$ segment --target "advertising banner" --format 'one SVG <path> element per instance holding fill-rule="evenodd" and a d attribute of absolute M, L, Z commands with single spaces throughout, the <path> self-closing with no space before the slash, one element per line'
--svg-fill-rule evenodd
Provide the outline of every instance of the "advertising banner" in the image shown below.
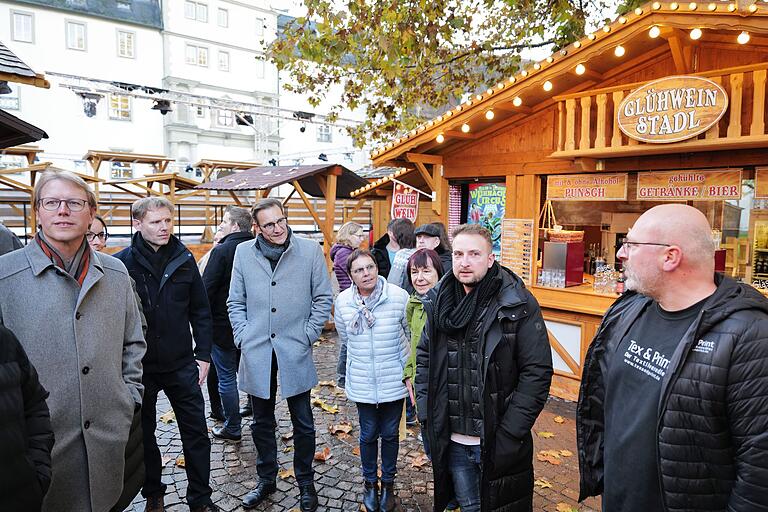
<path fill-rule="evenodd" d="M 627 197 L 628 174 L 574 174 L 572 175 L 557 175 L 547 176 L 547 199 L 553 200 L 576 201 L 625 201 Z"/>
<path fill-rule="evenodd" d="M 481 225 L 490 231 L 493 241 L 493 251 L 499 258 L 501 251 L 501 222 L 504 217 L 506 196 L 506 188 L 504 184 L 491 183 L 493 184 L 469 184 L 469 193 L 467 222 Z"/>
<path fill-rule="evenodd" d="M 638 173 L 637 200 L 660 201 L 703 200 L 724 200 L 741 198 L 741 170 L 728 170 L 726 171 L 686 171 Z"/>

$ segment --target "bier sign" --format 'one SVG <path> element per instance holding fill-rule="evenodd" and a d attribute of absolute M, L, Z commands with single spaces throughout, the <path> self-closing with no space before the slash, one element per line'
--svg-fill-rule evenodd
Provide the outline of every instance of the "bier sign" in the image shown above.
<path fill-rule="evenodd" d="M 395 182 L 392 199 L 391 214 L 391 219 L 403 218 L 407 219 L 415 223 L 418 210 L 418 199 L 419 193 L 415 190 Z"/>
<path fill-rule="evenodd" d="M 728 100 L 725 90 L 718 84 L 708 79 L 695 76 L 672 76 L 647 83 L 630 93 L 620 104 L 617 110 L 617 121 L 622 132 L 632 139 L 650 143 L 669 143 L 682 141 L 696 136 L 706 131 L 718 122 L 728 108 Z"/>
<path fill-rule="evenodd" d="M 741 170 L 725 170 L 723 171 L 693 171 L 653 172 L 637 173 L 637 200 L 646 201 L 676 201 L 699 200 L 697 201 L 741 199 Z"/>
<path fill-rule="evenodd" d="M 625 201 L 627 197 L 627 190 L 628 174 L 573 174 L 571 175 L 553 175 L 547 176 L 547 199 L 551 200 L 578 201 Z"/>

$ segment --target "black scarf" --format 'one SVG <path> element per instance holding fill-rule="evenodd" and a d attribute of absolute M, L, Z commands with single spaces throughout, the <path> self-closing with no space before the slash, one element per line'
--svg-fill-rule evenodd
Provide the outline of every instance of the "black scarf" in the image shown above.
<path fill-rule="evenodd" d="M 133 245 L 139 253 L 145 257 L 151 265 L 155 276 L 159 279 L 162 275 L 173 254 L 176 242 L 175 237 L 171 236 L 167 245 L 160 246 L 156 251 L 144 238 L 138 230 L 134 235 Z"/>
<path fill-rule="evenodd" d="M 273 272 L 282 255 L 288 248 L 292 234 L 290 227 L 287 227 L 288 235 L 285 242 L 279 245 L 274 244 L 266 240 L 260 232 L 256 240 L 256 245 L 262 254 L 269 262 Z"/>
<path fill-rule="evenodd" d="M 461 284 L 452 272 L 447 273 L 442 280 L 435 303 L 435 313 L 438 329 L 447 332 L 455 332 L 465 329 L 472 318 L 476 316 L 478 309 L 486 306 L 501 288 L 502 280 L 500 274 L 500 265 L 495 261 L 482 280 L 467 293 Z"/>

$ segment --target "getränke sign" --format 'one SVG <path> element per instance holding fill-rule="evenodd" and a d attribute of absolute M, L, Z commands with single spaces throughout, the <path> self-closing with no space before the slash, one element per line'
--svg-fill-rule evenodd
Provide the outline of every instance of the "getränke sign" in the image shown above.
<path fill-rule="evenodd" d="M 650 82 L 634 90 L 621 102 L 617 111 L 618 124 L 622 132 L 632 139 L 650 143 L 666 143 L 677 142 L 694 137 L 706 131 L 718 122 L 728 107 L 728 98 L 724 89 L 718 84 L 708 79 L 695 76 L 673 76 Z"/>

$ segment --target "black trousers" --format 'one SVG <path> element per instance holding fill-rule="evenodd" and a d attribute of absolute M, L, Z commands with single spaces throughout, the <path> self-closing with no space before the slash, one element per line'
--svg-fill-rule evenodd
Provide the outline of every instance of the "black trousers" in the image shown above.
<path fill-rule="evenodd" d="M 161 455 L 155 434 L 157 401 L 159 391 L 164 391 L 174 411 L 180 432 L 188 482 L 186 499 L 191 508 L 211 503 L 212 490 L 209 484 L 210 472 L 210 444 L 205 417 L 205 408 L 204 399 L 198 381 L 198 366 L 193 362 L 173 372 L 159 373 L 144 373 L 143 380 L 145 388 L 142 410 L 142 421 L 145 468 L 146 472 L 142 495 L 149 498 L 165 494 L 166 486 L 161 480 L 162 466 Z"/>
<path fill-rule="evenodd" d="M 217 416 L 224 417 L 221 399 L 218 388 L 218 377 L 215 365 L 214 365 L 212 361 L 209 367 L 209 372 L 206 380 L 206 384 L 209 396 L 209 400 L 211 413 Z"/>
<path fill-rule="evenodd" d="M 258 453 L 257 460 L 257 473 L 260 479 L 269 482 L 275 482 L 278 471 L 276 433 L 277 425 L 274 413 L 275 409 L 277 385 L 277 373 L 278 369 L 276 356 L 273 351 L 270 391 L 270 398 L 266 399 L 250 396 L 253 408 L 253 420 L 251 424 L 252 437 Z M 310 400 L 310 390 L 303 393 L 287 398 L 293 429 L 294 451 L 294 469 L 296 480 L 299 485 L 313 482 L 314 474 L 312 467 L 316 444 L 313 418 Z"/>

